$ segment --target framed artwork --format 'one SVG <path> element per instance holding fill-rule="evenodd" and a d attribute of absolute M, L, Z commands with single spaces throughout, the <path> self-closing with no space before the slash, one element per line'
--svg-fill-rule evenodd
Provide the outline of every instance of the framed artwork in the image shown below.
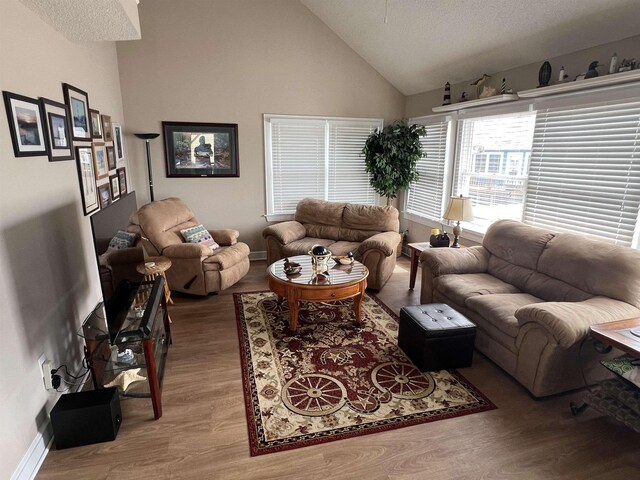
<path fill-rule="evenodd" d="M 102 114 L 101 116 L 102 126 L 103 138 L 105 142 L 109 142 L 113 141 L 111 121 L 111 117 L 107 115 Z"/>
<path fill-rule="evenodd" d="M 117 161 L 123 161 L 125 157 L 124 152 L 124 143 L 122 126 L 118 123 L 113 122 L 112 124 L 113 130 L 113 134 L 114 138 L 113 139 Z"/>
<path fill-rule="evenodd" d="M 239 177 L 238 144 L 238 124 L 193 123 L 185 122 L 162 122 L 163 130 L 167 173 L 167 177 Z"/>
<path fill-rule="evenodd" d="M 94 142 L 92 145 L 95 168 L 95 176 L 96 180 L 98 180 L 107 177 L 109 171 L 107 155 L 106 151 L 105 144 L 101 142 Z"/>
<path fill-rule="evenodd" d="M 79 179 L 83 207 L 85 216 L 99 209 L 99 201 L 94 170 L 93 152 L 91 147 L 87 146 L 76 147 L 76 161 Z"/>
<path fill-rule="evenodd" d="M 36 156 L 47 155 L 47 146 L 46 131 L 43 125 L 43 121 L 42 108 L 39 102 L 35 99 L 13 93 L 4 90 L 3 94 L 14 153 L 16 157 Z"/>
<path fill-rule="evenodd" d="M 69 108 L 71 115 L 71 122 L 72 140 L 91 140 L 89 107 L 88 94 L 85 92 L 67 83 L 63 83 L 63 89 L 65 102 Z"/>
<path fill-rule="evenodd" d="M 117 169 L 117 173 L 119 181 L 119 190 L 121 195 L 125 195 L 127 192 L 126 170 L 126 168 L 124 167 L 120 167 L 122 168 Z"/>
<path fill-rule="evenodd" d="M 110 171 L 116 169 L 116 158 L 114 148 L 113 146 L 106 146 L 107 160 L 108 164 L 108 168 Z"/>
<path fill-rule="evenodd" d="M 118 174 L 114 174 L 109 177 L 110 182 L 111 194 L 111 200 L 114 201 L 120 198 L 121 192 L 120 193 L 119 182 L 119 178 Z"/>
<path fill-rule="evenodd" d="M 43 123 L 45 128 L 46 136 L 47 150 L 50 161 L 73 160 L 74 158 L 70 122 L 70 117 L 68 107 L 64 104 L 44 98 L 40 98 L 40 103 L 43 116 Z"/>
<path fill-rule="evenodd" d="M 98 186 L 98 193 L 100 204 L 100 208 L 103 209 L 112 203 L 111 196 L 110 182 L 108 182 Z"/>
<path fill-rule="evenodd" d="M 90 124 L 91 138 L 96 139 L 102 139 L 102 131 L 101 118 L 100 114 L 98 110 L 89 109 L 90 119 Z"/>

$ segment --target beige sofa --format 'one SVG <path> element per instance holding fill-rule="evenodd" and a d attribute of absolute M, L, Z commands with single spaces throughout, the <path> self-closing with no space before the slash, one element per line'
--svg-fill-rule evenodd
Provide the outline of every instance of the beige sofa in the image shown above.
<path fill-rule="evenodd" d="M 591 345 L 586 345 L 580 353 L 581 342 L 588 336 L 589 325 L 640 316 L 640 251 L 586 238 L 577 234 L 554 233 L 513 221 L 498 221 L 489 228 L 480 246 L 463 249 L 428 249 L 421 253 L 422 276 L 421 303 L 444 302 L 466 315 L 478 325 L 476 348 L 514 377 L 535 396 L 541 397 L 585 386 L 583 367 L 588 381 L 593 381 L 595 373 L 605 371 L 597 366 L 598 356 Z"/>
<path fill-rule="evenodd" d="M 249 257 L 250 251 L 247 245 L 237 241 L 240 232 L 231 229 L 209 230 L 210 234 L 220 247 L 213 250 L 209 247 L 194 243 L 185 243 L 180 231 L 200 224 L 191 209 L 180 198 L 169 198 L 152 202 L 141 207 L 130 219 L 129 231 L 140 234 L 143 245 L 149 256 L 163 255 L 172 261 L 172 265 L 165 273 L 170 290 L 199 295 L 205 295 L 223 290 L 233 285 L 246 275 L 250 266 Z"/>
<path fill-rule="evenodd" d="M 267 243 L 267 259 L 270 264 L 282 258 L 297 255 L 307 254 L 313 245 L 324 245 L 335 255 L 345 255 L 350 252 L 369 269 L 368 288 L 378 290 L 382 288 L 392 273 L 396 264 L 396 250 L 400 241 L 398 211 L 392 206 L 376 206 L 331 202 L 307 198 L 299 202 L 296 209 L 295 220 L 272 225 L 264 229 L 263 235 Z"/>

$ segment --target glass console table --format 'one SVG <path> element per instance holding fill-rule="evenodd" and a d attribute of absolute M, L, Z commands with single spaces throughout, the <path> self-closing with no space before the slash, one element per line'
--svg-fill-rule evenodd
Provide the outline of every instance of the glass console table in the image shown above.
<path fill-rule="evenodd" d="M 109 326 L 97 308 L 84 322 L 78 334 L 85 339 L 87 360 L 95 387 L 117 386 L 123 397 L 151 398 L 155 419 L 162 417 L 161 391 L 168 349 L 171 342 L 170 324 L 164 292 L 164 277 L 157 277 L 155 281 L 123 284 L 105 306 L 110 322 Z"/>

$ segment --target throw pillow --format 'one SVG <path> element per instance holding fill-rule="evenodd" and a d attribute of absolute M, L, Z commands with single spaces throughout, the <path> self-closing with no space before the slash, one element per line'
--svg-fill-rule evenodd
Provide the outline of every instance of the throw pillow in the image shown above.
<path fill-rule="evenodd" d="M 206 230 L 202 224 L 193 227 L 181 230 L 180 231 L 182 235 L 188 243 L 194 243 L 201 244 L 208 247 L 212 249 L 217 249 L 219 246 L 213 239 L 210 233 Z"/>
<path fill-rule="evenodd" d="M 116 234 L 111 240 L 108 247 L 107 252 L 121 249 L 128 248 L 134 245 L 137 236 L 136 234 L 120 230 Z"/>

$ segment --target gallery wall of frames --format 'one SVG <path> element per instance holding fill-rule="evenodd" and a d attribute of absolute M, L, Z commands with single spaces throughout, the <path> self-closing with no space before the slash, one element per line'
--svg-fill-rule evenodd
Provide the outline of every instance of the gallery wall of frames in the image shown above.
<path fill-rule="evenodd" d="M 90 108 L 88 92 L 64 82 L 61 89 L 62 102 L 42 97 L 37 99 L 4 90 L 3 95 L 15 157 L 48 156 L 50 162 L 67 161 L 76 161 L 80 191 L 84 214 L 89 215 L 107 206 L 117 200 L 128 191 L 128 181 L 123 126 L 109 115 L 96 109 Z"/>

